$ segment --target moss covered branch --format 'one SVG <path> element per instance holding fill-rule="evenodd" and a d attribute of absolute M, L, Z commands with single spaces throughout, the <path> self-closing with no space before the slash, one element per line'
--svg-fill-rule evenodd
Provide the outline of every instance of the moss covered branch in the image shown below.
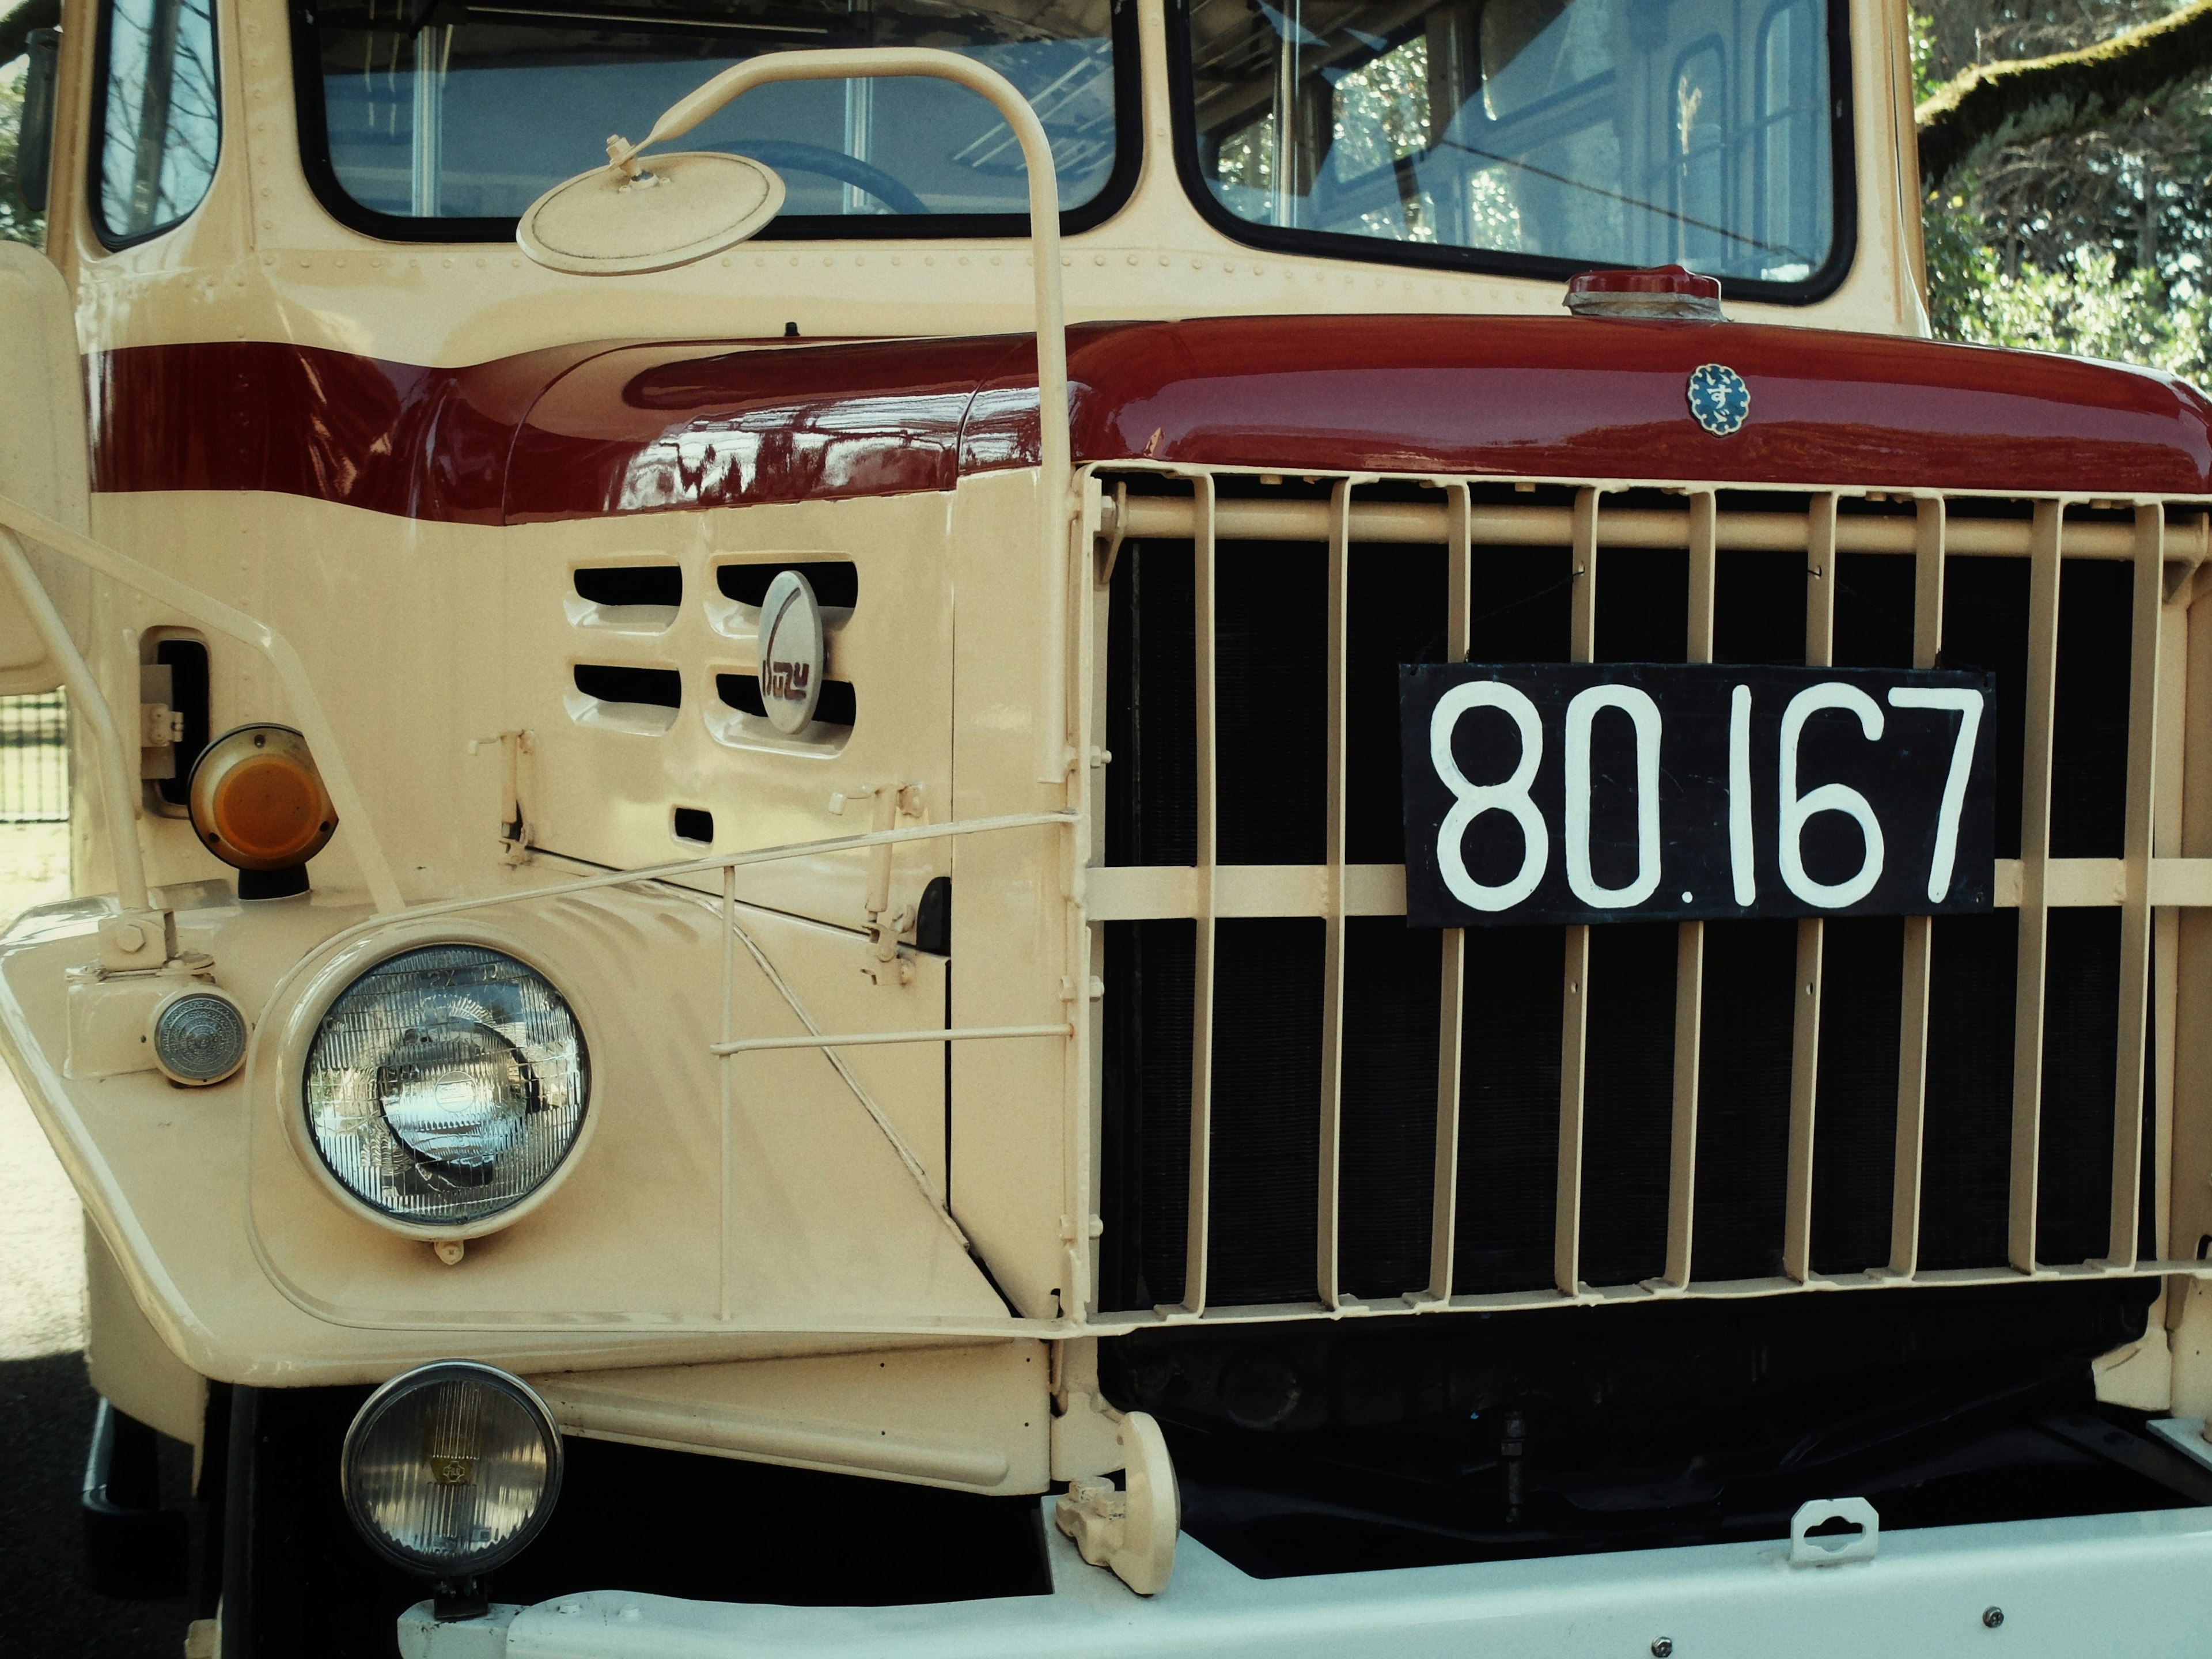
<path fill-rule="evenodd" d="M 0 68 L 11 63 L 27 50 L 27 35 L 37 29 L 59 27 L 61 0 L 24 0 L 0 18 Z"/>
<path fill-rule="evenodd" d="M 1931 186 L 1996 146 L 2070 134 L 2113 124 L 2142 111 L 2177 84 L 2201 76 L 2212 63 L 2212 0 L 2191 0 L 2166 16 L 2081 49 L 2035 58 L 1976 65 L 1959 74 L 1915 111 L 1923 182 Z"/>

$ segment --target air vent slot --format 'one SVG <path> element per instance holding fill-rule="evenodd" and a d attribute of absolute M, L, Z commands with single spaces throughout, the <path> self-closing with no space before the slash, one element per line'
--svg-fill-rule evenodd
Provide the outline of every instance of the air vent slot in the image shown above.
<path fill-rule="evenodd" d="M 600 701 L 652 705 L 673 709 L 681 707 L 681 676 L 677 671 L 624 666 L 580 664 L 573 671 L 577 690 Z"/>
<path fill-rule="evenodd" d="M 677 807 L 672 810 L 672 831 L 678 841 L 710 847 L 714 838 L 714 821 L 712 813 L 702 809 L 688 807 Z"/>
<path fill-rule="evenodd" d="M 763 603 L 768 588 L 776 574 L 789 568 L 805 576 L 820 605 L 828 610 L 849 610 L 857 606 L 858 579 L 856 566 L 846 560 L 725 564 L 716 571 L 718 587 L 724 597 L 738 604 L 757 609 Z"/>
<path fill-rule="evenodd" d="M 648 564 L 645 565 L 579 568 L 574 572 L 574 584 L 577 595 L 597 605 L 620 607 L 647 606 L 676 608 L 683 603 L 683 571 L 675 565 Z"/>
<path fill-rule="evenodd" d="M 816 709 L 815 726 L 850 729 L 856 724 L 856 701 L 854 686 L 848 682 L 831 680 L 823 683 Z M 765 719 L 765 710 L 756 675 L 723 673 L 716 677 L 717 693 L 723 702 L 745 714 Z"/>
<path fill-rule="evenodd" d="M 572 669 L 575 693 L 568 699 L 568 712 L 579 724 L 605 727 L 640 735 L 660 735 L 672 727 L 682 701 L 682 678 L 678 670 L 579 663 Z"/>
<path fill-rule="evenodd" d="M 678 566 L 668 562 L 579 568 L 573 572 L 574 594 L 563 602 L 571 625 L 635 634 L 659 634 L 673 626 L 680 612 L 684 592 L 684 574 Z"/>

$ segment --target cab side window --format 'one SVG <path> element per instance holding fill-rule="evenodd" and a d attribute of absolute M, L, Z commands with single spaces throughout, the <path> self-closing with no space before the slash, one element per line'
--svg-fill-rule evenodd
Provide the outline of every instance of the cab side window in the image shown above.
<path fill-rule="evenodd" d="M 100 15 L 93 208 L 102 240 L 115 248 L 143 240 L 180 222 L 199 204 L 211 184 L 219 147 L 220 120 L 212 0 L 106 0 Z"/>

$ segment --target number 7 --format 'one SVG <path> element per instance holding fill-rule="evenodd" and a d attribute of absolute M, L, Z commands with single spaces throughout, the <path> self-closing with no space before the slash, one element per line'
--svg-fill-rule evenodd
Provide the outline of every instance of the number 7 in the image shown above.
<path fill-rule="evenodd" d="M 1962 716 L 1955 736 L 1954 750 L 1941 802 L 1928 888 L 1929 902 L 1939 904 L 1945 899 L 1951 884 L 1965 795 L 1970 778 L 1978 733 L 1984 703 L 1984 694 L 1978 690 L 1896 687 L 1887 692 L 1887 701 L 1893 708 L 1955 711 Z"/>

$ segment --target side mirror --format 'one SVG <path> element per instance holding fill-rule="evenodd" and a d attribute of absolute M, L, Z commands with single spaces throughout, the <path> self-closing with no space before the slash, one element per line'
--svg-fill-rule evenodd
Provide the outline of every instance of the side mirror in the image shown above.
<path fill-rule="evenodd" d="M 600 167 L 556 185 L 526 210 L 518 225 L 518 241 L 532 259 L 551 269 L 582 275 L 622 275 L 668 269 L 707 257 L 750 237 L 775 217 L 786 199 L 783 181 L 773 170 L 742 155 L 697 151 L 656 156 L 650 169 Z"/>
<path fill-rule="evenodd" d="M 26 38 L 27 63 L 16 158 L 16 185 L 19 194 L 33 210 L 43 213 L 47 206 L 60 31 L 52 27 L 32 30 Z"/>

